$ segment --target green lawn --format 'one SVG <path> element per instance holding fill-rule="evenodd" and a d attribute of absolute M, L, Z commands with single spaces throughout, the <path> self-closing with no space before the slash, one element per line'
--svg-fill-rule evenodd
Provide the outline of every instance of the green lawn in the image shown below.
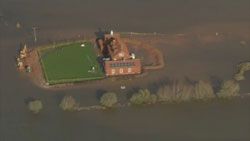
<path fill-rule="evenodd" d="M 88 41 L 84 41 L 84 47 L 80 47 L 83 42 L 78 42 L 66 45 L 55 46 L 57 47 L 54 50 L 51 46 L 52 51 L 43 56 L 40 56 L 42 65 L 46 79 L 49 84 L 64 83 L 70 82 L 74 82 L 86 80 L 99 79 L 104 77 L 104 75 L 98 62 L 95 54 L 93 49 L 93 45 L 92 43 Z M 44 51 L 48 51 L 50 48 L 46 47 L 48 48 L 45 50 L 40 49 L 40 55 Z M 95 68 L 95 72 L 90 72 L 92 66 L 96 67 Z"/>

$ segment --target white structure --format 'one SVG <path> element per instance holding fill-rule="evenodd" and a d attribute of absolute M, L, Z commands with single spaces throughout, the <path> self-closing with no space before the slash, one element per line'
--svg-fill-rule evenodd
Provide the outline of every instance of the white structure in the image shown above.
<path fill-rule="evenodd" d="M 135 54 L 133 53 L 131 53 L 131 58 L 134 59 L 135 59 Z"/>
<path fill-rule="evenodd" d="M 110 33 L 111 36 L 115 35 L 114 34 L 113 30 L 111 30 Z"/>

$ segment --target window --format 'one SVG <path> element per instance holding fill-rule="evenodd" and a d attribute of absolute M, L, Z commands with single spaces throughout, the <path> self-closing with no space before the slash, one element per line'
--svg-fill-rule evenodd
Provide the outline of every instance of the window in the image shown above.
<path fill-rule="evenodd" d="M 128 67 L 134 67 L 136 65 L 135 62 L 125 62 L 123 63 L 114 63 L 110 64 L 110 67 L 113 68 Z"/>
<path fill-rule="evenodd" d="M 131 73 L 131 68 L 128 68 L 128 73 Z"/>
<path fill-rule="evenodd" d="M 121 67 L 120 72 L 121 73 L 123 73 L 123 69 Z"/>
<path fill-rule="evenodd" d="M 114 74 L 115 74 L 115 69 L 111 69 L 111 73 Z"/>

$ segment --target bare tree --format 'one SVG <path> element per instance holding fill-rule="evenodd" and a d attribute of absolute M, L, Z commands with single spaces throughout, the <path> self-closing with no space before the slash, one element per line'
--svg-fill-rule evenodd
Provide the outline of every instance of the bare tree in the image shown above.
<path fill-rule="evenodd" d="M 199 82 L 195 84 L 194 93 L 195 91 L 195 99 L 200 100 L 207 100 L 215 97 L 214 91 L 211 84 L 209 82 L 205 82 L 201 80 Z"/>
<path fill-rule="evenodd" d="M 194 98 L 194 89 L 193 85 L 180 81 L 177 81 L 172 84 L 166 85 L 162 87 L 159 88 L 157 92 L 158 99 L 159 101 L 170 102 L 175 102 L 188 101 Z"/>

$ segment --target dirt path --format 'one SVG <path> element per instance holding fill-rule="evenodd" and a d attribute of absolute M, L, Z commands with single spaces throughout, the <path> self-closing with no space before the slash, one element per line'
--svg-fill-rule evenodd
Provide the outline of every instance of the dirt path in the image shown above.
<path fill-rule="evenodd" d="M 21 70 L 19 71 L 21 71 L 23 75 L 27 76 L 31 81 L 37 85 L 45 87 L 46 85 L 46 83 L 44 75 L 41 64 L 39 60 L 38 52 L 38 48 L 35 48 L 33 49 L 29 51 L 28 50 L 28 55 L 25 59 L 24 57 L 24 64 L 27 65 L 31 66 L 32 68 L 32 73 L 26 73 L 25 69 Z"/>
<path fill-rule="evenodd" d="M 132 44 L 134 48 L 135 46 L 139 48 L 141 49 L 139 50 L 144 50 L 146 51 L 146 55 L 145 53 L 144 56 L 152 59 L 151 62 L 152 60 L 152 65 L 144 65 L 143 68 L 145 70 L 153 70 L 160 69 L 164 67 L 164 61 L 162 52 L 158 49 L 157 48 L 157 47 L 152 44 L 148 43 L 143 43 L 142 41 L 134 40 L 126 38 L 122 40 L 125 42 L 123 43 L 128 44 Z"/>

